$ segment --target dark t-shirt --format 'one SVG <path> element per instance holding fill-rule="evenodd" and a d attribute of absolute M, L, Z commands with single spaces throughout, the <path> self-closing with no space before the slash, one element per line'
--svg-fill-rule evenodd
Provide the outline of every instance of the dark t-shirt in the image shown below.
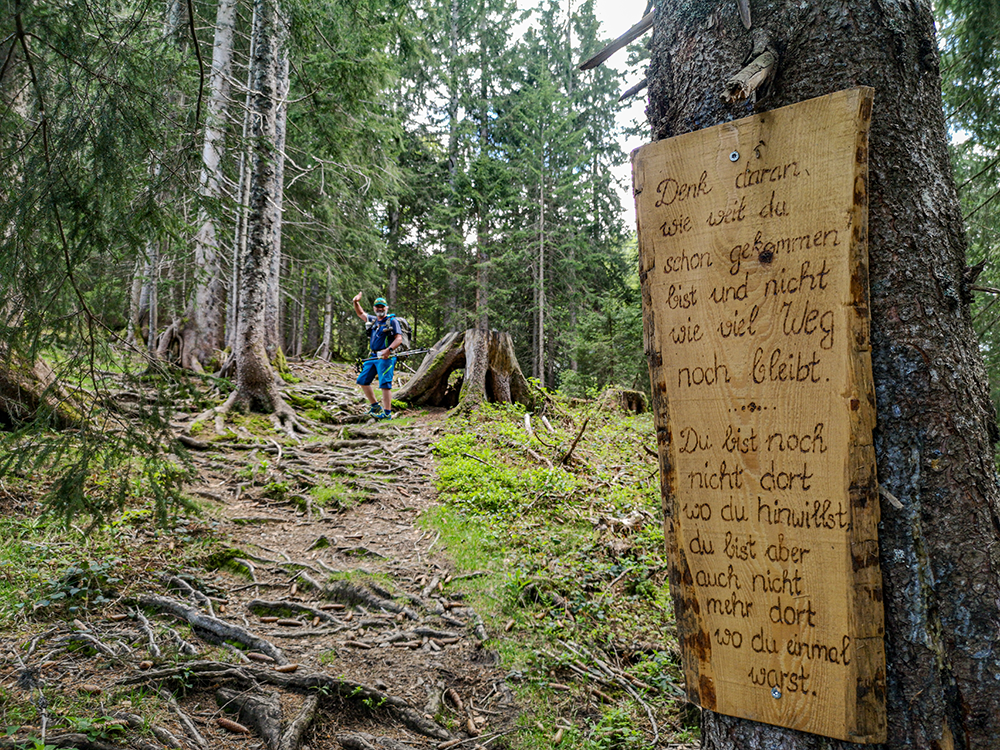
<path fill-rule="evenodd" d="M 380 322 L 376 316 L 372 314 L 366 314 L 368 322 L 372 324 L 370 330 L 370 348 L 372 352 L 377 352 L 388 347 L 391 342 L 395 339 L 395 336 L 401 333 L 401 328 L 399 322 L 393 317 L 387 316 Z"/>

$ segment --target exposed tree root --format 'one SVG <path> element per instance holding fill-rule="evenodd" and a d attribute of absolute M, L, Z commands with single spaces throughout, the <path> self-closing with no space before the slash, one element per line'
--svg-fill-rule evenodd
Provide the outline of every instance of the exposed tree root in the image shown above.
<path fill-rule="evenodd" d="M 298 614 L 306 614 L 315 621 L 343 624 L 339 619 L 326 612 L 292 602 L 282 601 L 275 602 L 260 600 L 252 600 L 246 605 L 248 610 L 258 615 L 291 616 Z"/>
<path fill-rule="evenodd" d="M 221 688 L 215 692 L 217 703 L 223 710 L 238 715 L 240 723 L 252 729 L 263 739 L 268 750 L 279 750 L 282 737 L 282 713 L 280 695 L 274 691 L 265 693 L 236 691 L 226 688 Z"/>
<path fill-rule="evenodd" d="M 384 737 L 377 738 L 371 735 L 362 733 L 340 734 L 336 738 L 345 750 L 410 750 L 410 747 L 394 740 L 390 738 Z"/>
<path fill-rule="evenodd" d="M 179 722 L 190 740 L 201 750 L 210 750 L 208 744 L 197 728 L 192 720 L 180 707 L 172 693 L 162 688 L 159 692 L 160 697 L 168 703 L 177 716 Z"/>
<path fill-rule="evenodd" d="M 92 739 L 84 734 L 71 733 L 45 737 L 45 748 L 64 748 L 80 750 L 128 750 L 128 748 L 97 739 Z M 4 738 L 0 740 L 0 748 L 13 748 L 24 749 L 32 746 L 28 741 Z M 40 745 L 33 745 L 39 748 Z"/>
<path fill-rule="evenodd" d="M 324 598 L 349 604 L 362 605 L 395 613 L 401 613 L 411 620 L 416 620 L 420 617 L 413 610 L 402 606 L 390 599 L 380 597 L 360 586 L 344 581 L 336 581 L 324 586 L 305 574 L 301 574 L 300 577 L 319 591 Z"/>
<path fill-rule="evenodd" d="M 314 694 L 307 697 L 294 719 L 290 722 L 281 738 L 279 745 L 279 750 L 297 750 L 301 746 L 306 733 L 313 721 L 319 704 L 319 697 Z"/>
<path fill-rule="evenodd" d="M 304 420 L 300 419 L 295 412 L 281 396 L 276 393 L 271 398 L 272 409 L 270 415 L 272 423 L 276 430 L 282 432 L 291 439 L 297 439 L 297 434 L 309 435 L 314 434 L 312 430 L 306 427 Z M 187 435 L 197 426 L 211 418 L 214 420 L 215 433 L 221 435 L 225 433 L 225 417 L 232 411 L 239 411 L 247 407 L 244 403 L 239 390 L 234 390 L 223 404 L 206 410 L 194 418 L 187 427 Z"/>
<path fill-rule="evenodd" d="M 287 690 L 317 693 L 323 702 L 334 696 L 353 701 L 372 710 L 385 709 L 410 729 L 424 736 L 445 741 L 453 738 L 447 730 L 412 707 L 404 700 L 363 684 L 318 673 L 304 674 L 278 672 L 272 669 L 207 661 L 192 661 L 176 667 L 142 673 L 119 680 L 116 684 L 121 686 L 178 681 L 182 683 L 204 685 L 230 681 L 245 689 L 255 688 L 260 684 L 267 684 Z"/>
<path fill-rule="evenodd" d="M 213 617 L 205 615 L 172 599 L 161 597 L 146 596 L 138 598 L 138 603 L 142 606 L 175 615 L 187 621 L 197 635 L 211 642 L 237 641 L 252 650 L 261 652 L 272 658 L 278 664 L 288 663 L 282 652 L 269 642 L 235 626 Z"/>

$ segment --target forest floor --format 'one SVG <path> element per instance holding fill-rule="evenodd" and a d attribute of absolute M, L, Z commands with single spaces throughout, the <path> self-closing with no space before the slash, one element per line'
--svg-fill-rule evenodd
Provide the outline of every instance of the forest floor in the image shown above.
<path fill-rule="evenodd" d="M 504 640 L 519 638 L 513 619 L 502 625 L 494 608 L 484 616 L 480 580 L 496 572 L 460 566 L 426 519 L 438 502 L 433 444 L 444 431 L 445 411 L 432 409 L 386 423 L 367 419 L 349 367 L 303 362 L 292 366 L 300 381 L 285 393 L 318 430 L 300 442 L 278 439 L 259 416 L 190 428 L 198 410 L 175 414 L 174 427 L 189 445 L 196 473 L 184 489 L 201 507 L 164 530 L 149 523 L 147 512 L 126 513 L 106 532 L 65 541 L 28 542 L 32 555 L 55 553 L 50 572 L 18 588 L 7 567 L 7 579 L 29 604 L 0 638 L 0 722 L 8 729 L 0 747 L 20 747 L 248 749 L 288 750 L 529 747 L 525 732 L 543 738 L 542 746 L 585 747 L 575 722 L 600 723 L 601 704 L 614 701 L 609 692 L 635 696 L 653 719 L 653 713 L 635 690 L 651 687 L 570 642 L 559 641 L 576 656 L 543 673 L 543 700 L 565 703 L 573 693 L 572 712 L 525 704 L 532 696 L 516 690 L 524 676 L 503 663 Z M 2 488 L 0 499 L 13 528 L 34 512 L 30 495 Z M 636 733 L 630 742 L 591 743 L 586 747 L 696 747 L 682 742 L 641 740 Z M 4 562 L 10 566 L 25 535 L 14 534 Z M 84 548 L 68 569 L 63 556 L 69 543 Z"/>

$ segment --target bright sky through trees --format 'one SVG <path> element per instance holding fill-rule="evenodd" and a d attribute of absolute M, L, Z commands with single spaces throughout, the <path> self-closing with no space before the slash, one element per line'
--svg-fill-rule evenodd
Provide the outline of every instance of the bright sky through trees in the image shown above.
<path fill-rule="evenodd" d="M 601 37 L 607 42 L 614 40 L 640 20 L 647 5 L 647 0 L 595 0 L 594 12 L 602 27 Z M 614 170 L 615 177 L 622 183 L 621 198 L 624 219 L 629 226 L 634 227 L 634 205 L 631 193 L 631 164 L 627 162 Z M 623 49 L 615 53 L 605 64 L 622 72 L 620 91 L 624 92 L 641 80 L 645 70 L 627 71 L 628 51 Z M 632 98 L 629 106 L 619 114 L 617 119 L 620 126 L 630 125 L 635 119 L 644 125 L 646 100 L 645 91 Z M 649 141 L 644 128 L 642 137 L 621 135 L 621 147 L 626 154 Z M 516 0 L 520 10 L 537 7 L 539 0 Z M 574 7 L 580 5 L 580 0 L 572 0 Z M 564 10 L 567 0 L 562 0 Z"/>
<path fill-rule="evenodd" d="M 640 20 L 647 5 L 646 0 L 595 0 L 595 14 L 602 24 L 602 28 L 609 41 L 615 39 Z M 629 225 L 634 227 L 634 206 L 631 194 L 631 166 L 628 162 L 616 170 L 616 177 L 624 181 L 622 200 L 624 214 Z M 629 107 L 620 114 L 618 120 L 620 124 L 628 124 L 635 120 L 645 123 L 646 94 L 644 90 L 632 99 Z M 621 143 L 623 151 L 628 154 L 636 148 L 650 141 L 644 130 L 642 137 L 624 136 Z M 625 71 L 628 54 L 626 50 L 619 50 L 607 63 L 620 70 Z M 628 74 L 622 81 L 621 90 L 626 90 L 641 80 L 642 70 Z"/>

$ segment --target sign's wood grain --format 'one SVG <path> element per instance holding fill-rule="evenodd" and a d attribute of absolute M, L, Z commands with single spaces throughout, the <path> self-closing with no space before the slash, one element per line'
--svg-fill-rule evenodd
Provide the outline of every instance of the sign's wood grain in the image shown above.
<path fill-rule="evenodd" d="M 633 156 L 647 351 L 652 374 L 671 577 L 688 694 L 699 705 L 719 712 L 855 742 L 880 742 L 885 740 L 885 664 L 877 528 L 879 509 L 872 436 L 875 414 L 870 358 L 867 264 L 867 147 L 873 90 L 860 87 L 642 147 Z"/>

